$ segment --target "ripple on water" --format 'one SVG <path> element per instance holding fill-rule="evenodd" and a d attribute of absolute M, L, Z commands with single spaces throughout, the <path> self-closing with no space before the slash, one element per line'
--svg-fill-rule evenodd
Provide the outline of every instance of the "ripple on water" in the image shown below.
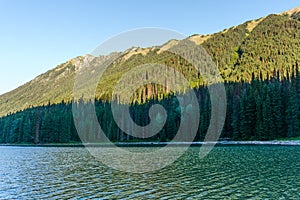
<path fill-rule="evenodd" d="M 0 171 L 0 199 L 64 199 L 75 198 L 90 199 L 94 198 L 113 199 L 138 199 L 142 198 L 181 199 L 277 199 L 300 199 L 300 147 L 294 146 L 230 146 L 226 147 L 216 147 L 205 159 L 199 160 L 199 147 L 191 147 L 181 158 L 171 165 L 161 170 L 150 173 L 140 174 L 131 174 L 110 169 L 94 159 L 85 148 L 46 148 L 0 147 L 0 158 L 1 162 Z M 148 148 L 138 149 L 147 152 Z"/>

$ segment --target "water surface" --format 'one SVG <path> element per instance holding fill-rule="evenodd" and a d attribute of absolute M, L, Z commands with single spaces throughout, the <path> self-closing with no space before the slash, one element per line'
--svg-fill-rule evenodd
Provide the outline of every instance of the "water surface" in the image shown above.
<path fill-rule="evenodd" d="M 109 168 L 94 159 L 85 148 L 24 147 L 0 147 L 0 199 L 56 199 L 77 198 L 88 199 L 94 198 L 101 199 L 139 199 L 143 198 L 180 199 L 277 199 L 300 199 L 300 146 L 223 146 L 215 148 L 205 159 L 199 160 L 199 147 L 192 147 L 178 160 L 173 164 L 161 170 L 143 174 L 136 174 L 121 172 Z M 136 147 L 140 150 L 149 151 L 154 149 L 150 147 Z"/>

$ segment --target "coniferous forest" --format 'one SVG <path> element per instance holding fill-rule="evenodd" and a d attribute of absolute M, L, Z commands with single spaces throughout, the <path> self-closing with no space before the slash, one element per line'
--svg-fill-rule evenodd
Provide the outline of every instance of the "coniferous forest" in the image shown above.
<path fill-rule="evenodd" d="M 221 138 L 229 138 L 233 140 L 271 140 L 275 139 L 296 137 L 300 136 L 300 74 L 297 65 L 294 70 L 285 73 L 289 74 L 288 78 L 280 79 L 280 72 L 274 71 L 273 78 L 262 79 L 253 75 L 251 82 L 247 83 L 240 82 L 240 83 L 233 82 L 225 83 L 227 98 L 227 108 L 226 121 L 222 133 Z M 75 128 L 72 113 L 72 104 L 67 104 L 63 102 L 59 104 L 42 106 L 30 109 L 0 118 L 0 143 L 57 143 L 80 142 L 80 139 Z M 181 110 L 175 95 L 170 94 L 160 100 L 153 98 L 142 104 L 135 103 L 130 106 L 130 114 L 135 123 L 145 127 L 149 122 L 148 109 L 154 104 L 159 104 L 163 105 L 167 112 L 167 120 L 163 129 L 156 135 L 142 141 L 171 141 L 176 134 L 180 124 Z M 109 139 L 114 142 L 137 141 L 142 140 L 128 135 L 120 130 L 114 121 L 109 102 L 97 100 L 95 103 L 95 107 L 99 123 Z M 201 86 L 194 90 L 197 95 L 201 112 L 198 131 L 194 141 L 202 141 L 206 133 L 210 119 L 210 99 L 207 86 Z M 86 129 L 87 138 L 97 137 L 92 124 L 82 122 Z M 81 99 L 77 104 L 88 104 L 91 102 L 85 102 Z"/>

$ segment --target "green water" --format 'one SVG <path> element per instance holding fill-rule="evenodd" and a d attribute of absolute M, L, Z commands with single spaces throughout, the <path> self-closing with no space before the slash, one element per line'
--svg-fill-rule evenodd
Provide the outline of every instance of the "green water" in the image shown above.
<path fill-rule="evenodd" d="M 199 147 L 192 147 L 178 160 L 170 166 L 158 171 L 142 174 L 135 174 L 116 171 L 105 166 L 91 156 L 85 148 L 9 147 L 0 147 L 0 199 L 67 199 L 71 198 L 78 199 L 181 199 L 300 199 L 300 146 L 224 146 L 215 148 L 205 159 L 199 160 Z M 154 149 L 138 147 L 144 151 L 149 151 Z"/>

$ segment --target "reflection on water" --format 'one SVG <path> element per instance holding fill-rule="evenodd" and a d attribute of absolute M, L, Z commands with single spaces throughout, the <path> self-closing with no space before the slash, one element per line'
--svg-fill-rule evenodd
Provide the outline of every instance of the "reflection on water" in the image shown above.
<path fill-rule="evenodd" d="M 86 149 L 82 148 L 10 147 L 0 147 L 0 199 L 50 199 L 82 198 L 86 199 L 97 198 L 111 199 L 134 198 L 139 199 L 143 198 L 182 199 L 190 198 L 195 199 L 243 199 L 247 198 L 262 199 L 300 199 L 300 147 L 268 146 L 232 146 L 230 147 L 216 147 L 205 159 L 199 160 L 199 147 L 192 147 L 178 160 L 173 164 L 161 170 L 155 172 L 142 174 L 134 174 L 116 171 L 105 166 L 93 158 Z M 143 151 L 150 151 L 149 147 L 143 149 Z M 140 151 L 142 147 L 138 147 Z"/>

